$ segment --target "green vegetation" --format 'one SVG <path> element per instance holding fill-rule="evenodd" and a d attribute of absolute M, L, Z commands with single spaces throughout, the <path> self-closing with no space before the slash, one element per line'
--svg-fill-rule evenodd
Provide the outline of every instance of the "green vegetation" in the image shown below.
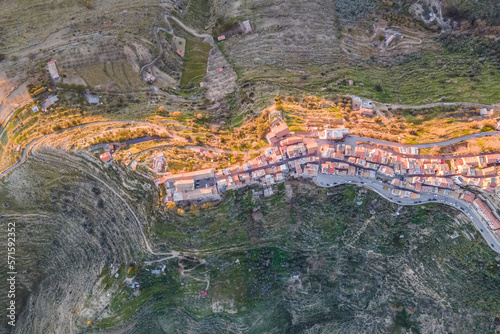
<path fill-rule="evenodd" d="M 238 25 L 238 21 L 236 18 L 219 16 L 216 21 L 215 26 L 213 30 L 213 35 L 215 38 L 224 33 L 234 28 Z"/>
<path fill-rule="evenodd" d="M 202 31 L 209 22 L 211 11 L 211 6 L 212 0 L 188 0 L 186 14 L 183 18 L 183 21 L 189 26 L 193 27 L 199 31 Z"/>
<path fill-rule="evenodd" d="M 451 102 L 468 102 L 497 103 L 497 97 L 494 92 L 500 90 L 500 74 L 498 69 L 489 61 L 480 62 L 472 57 L 457 53 L 450 53 L 439 56 L 428 54 L 414 54 L 406 62 L 388 67 L 380 67 L 373 65 L 366 65 L 339 69 L 334 78 L 329 80 L 333 92 L 340 93 L 349 93 L 365 97 L 386 103 L 399 103 L 416 105 L 442 101 Z M 358 83 L 362 82 L 364 86 L 335 85 L 337 81 L 343 78 L 348 78 Z"/>
<path fill-rule="evenodd" d="M 491 125 L 486 125 L 481 128 L 481 132 L 488 132 L 495 131 L 495 128 Z"/>
<path fill-rule="evenodd" d="M 83 93 L 88 87 L 84 85 L 72 84 L 59 83 L 58 86 L 58 87 L 69 90 L 73 90 L 79 92 L 79 93 Z"/>
<path fill-rule="evenodd" d="M 271 198 L 265 199 L 249 190 L 229 191 L 221 204 L 212 208 L 196 208 L 181 216 L 171 213 L 168 220 L 157 220 L 152 229 L 158 241 L 176 249 L 183 248 L 209 252 L 204 266 L 184 261 L 183 266 L 191 268 L 190 277 L 181 278 L 173 290 L 176 294 L 166 295 L 163 280 L 177 280 L 169 272 L 152 281 L 144 290 L 149 297 L 149 288 L 162 294 L 163 298 L 151 297 L 148 309 L 155 312 L 154 320 L 149 316 L 141 318 L 136 330 L 168 321 L 171 331 L 186 325 L 186 320 L 172 320 L 163 309 L 167 305 L 169 313 L 183 312 L 202 319 L 225 319 L 224 315 L 212 311 L 213 304 L 233 314 L 229 323 L 250 324 L 249 333 L 269 332 L 277 328 L 281 331 L 292 332 L 297 328 L 309 328 L 310 318 L 320 328 L 344 332 L 353 326 L 365 330 L 380 318 L 390 317 L 394 320 L 386 332 L 397 333 L 410 329 L 416 333 L 426 332 L 437 322 L 453 323 L 466 333 L 474 328 L 487 328 L 492 323 L 489 315 L 500 311 L 499 293 L 495 287 L 500 281 L 500 271 L 496 266 L 495 253 L 491 252 L 469 223 L 452 224 L 451 209 L 438 205 L 404 208 L 395 216 L 396 205 L 383 201 L 374 193 L 352 186 L 346 186 L 325 190 L 295 182 L 287 185 L 280 184 Z M 144 297 L 128 297 L 116 302 L 127 310 L 144 304 Z M 436 291 L 450 306 L 444 308 L 433 298 L 422 291 Z M 346 302 L 356 310 L 356 326 L 350 313 L 341 311 Z M 476 316 L 473 325 L 462 321 L 464 312 L 473 312 Z M 472 241 L 462 236 L 454 240 L 449 237 L 454 231 L 473 236 Z M 207 276 L 210 281 L 207 297 L 199 297 L 206 285 L 203 281 Z M 404 277 L 409 269 L 416 275 L 409 283 Z M 263 216 L 263 220 L 254 220 L 253 213 L 256 208 Z M 262 319 L 258 326 L 251 326 L 257 316 Z M 290 202 L 285 193 L 291 190 L 294 195 Z M 290 320 L 291 312 L 299 319 L 297 323 Z M 231 251 L 214 251 L 232 247 L 239 249 Z M 363 202 L 362 209 L 358 206 L 357 202 Z M 398 300 L 392 304 L 386 300 Z M 129 318 L 128 310 L 123 315 Z"/>
<path fill-rule="evenodd" d="M 500 19 L 497 14 L 498 12 L 498 1 L 484 1 L 462 0 L 461 1 L 455 0 L 443 0 L 444 16 L 445 16 L 462 23 L 465 21 L 472 25 L 482 25 L 483 27 L 487 25 L 492 26 L 500 26 Z"/>
<path fill-rule="evenodd" d="M 193 88 L 197 87 L 202 80 L 206 74 L 208 57 L 211 48 L 210 44 L 204 42 L 198 41 L 191 39 L 187 39 L 186 41 L 185 60 L 184 67 L 182 72 L 181 85 L 184 88 Z"/>

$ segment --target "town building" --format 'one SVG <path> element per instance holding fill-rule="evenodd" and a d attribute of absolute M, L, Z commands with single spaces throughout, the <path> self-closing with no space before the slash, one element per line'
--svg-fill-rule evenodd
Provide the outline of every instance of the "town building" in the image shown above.
<path fill-rule="evenodd" d="M 368 117 L 373 116 L 373 111 L 372 109 L 362 108 L 361 109 L 360 114 L 365 117 Z"/>
<path fill-rule="evenodd" d="M 107 163 L 111 161 L 112 161 L 112 156 L 110 152 L 106 152 L 100 155 L 100 159 L 104 162 Z"/>
<path fill-rule="evenodd" d="M 55 104 L 58 100 L 57 96 L 55 95 L 49 95 L 43 102 L 42 100 L 41 106 L 41 110 L 45 112 L 46 112 L 51 105 Z"/>
<path fill-rule="evenodd" d="M 494 230 L 496 230 L 500 228 L 500 221 L 495 216 L 492 212 L 488 205 L 482 200 L 478 198 L 476 198 L 473 203 L 474 205 L 486 220 L 487 221 L 489 226 Z"/>
<path fill-rule="evenodd" d="M 349 129 L 324 129 L 326 130 L 320 132 L 320 139 L 337 140 L 339 140 L 349 133 Z"/>
<path fill-rule="evenodd" d="M 270 131 L 266 136 L 267 141 L 271 144 L 275 143 L 276 141 L 289 135 L 290 133 L 289 129 L 287 125 L 283 120 L 279 120 L 274 122 L 274 125 L 271 126 Z"/>
<path fill-rule="evenodd" d="M 214 169 L 207 169 L 198 171 L 183 173 L 175 175 L 171 175 L 161 178 L 161 182 L 155 182 L 156 185 L 164 184 L 167 192 L 165 199 L 165 201 L 172 201 L 176 202 L 183 201 L 194 201 L 215 200 L 220 198 L 218 189 L 217 188 Z"/>

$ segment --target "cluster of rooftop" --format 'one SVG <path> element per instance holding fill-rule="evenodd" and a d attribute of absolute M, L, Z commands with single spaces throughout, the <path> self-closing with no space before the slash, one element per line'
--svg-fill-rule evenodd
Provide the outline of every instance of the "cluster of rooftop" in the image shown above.
<path fill-rule="evenodd" d="M 266 137 L 271 145 L 258 156 L 243 164 L 216 171 L 212 169 L 195 172 L 164 176 L 156 181 L 156 185 L 165 184 L 167 190 L 166 201 L 206 201 L 220 198 L 220 192 L 257 183 L 264 186 L 264 197 L 273 194 L 271 185 L 283 181 L 289 177 L 316 177 L 320 174 L 364 178 L 383 183 L 392 196 L 401 198 L 418 199 L 424 194 L 437 196 L 441 195 L 473 205 L 485 220 L 492 230 L 500 230 L 500 221 L 495 210 L 492 210 L 484 198 L 471 192 L 472 188 L 500 196 L 500 179 L 497 168 L 500 163 L 500 154 L 487 154 L 449 158 L 420 155 L 417 147 L 403 147 L 395 145 L 397 149 L 391 150 L 369 146 L 360 141 L 353 145 L 346 144 L 342 139 L 348 134 L 348 129 L 329 129 L 319 132 L 299 135 L 290 132 L 284 121 L 277 117 Z"/>

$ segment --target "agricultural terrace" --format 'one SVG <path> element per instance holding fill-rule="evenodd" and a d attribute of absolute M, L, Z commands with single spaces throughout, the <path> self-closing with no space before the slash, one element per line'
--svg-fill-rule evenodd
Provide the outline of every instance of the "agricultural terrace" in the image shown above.
<path fill-rule="evenodd" d="M 198 41 L 191 39 L 187 39 L 186 42 L 185 61 L 183 71 L 182 70 L 181 86 L 185 88 L 189 88 L 196 87 L 202 80 L 206 75 L 208 58 L 211 47 L 210 44 L 204 42 Z"/>

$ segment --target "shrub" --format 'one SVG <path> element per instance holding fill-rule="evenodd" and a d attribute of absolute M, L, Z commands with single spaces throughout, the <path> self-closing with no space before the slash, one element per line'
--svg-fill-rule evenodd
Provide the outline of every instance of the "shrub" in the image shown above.
<path fill-rule="evenodd" d="M 93 9 L 94 7 L 94 0 L 80 0 L 82 5 L 88 9 Z"/>
<path fill-rule="evenodd" d="M 47 88 L 43 87 L 41 88 L 40 88 L 36 90 L 32 93 L 32 96 L 36 96 L 46 91 L 46 89 Z"/>
<path fill-rule="evenodd" d="M 193 203 L 190 207 L 190 211 L 193 215 L 198 216 L 200 212 L 198 205 L 194 204 Z"/>
<path fill-rule="evenodd" d="M 213 208 L 214 204 L 211 202 L 206 202 L 201 205 L 202 209 L 209 209 Z"/>

